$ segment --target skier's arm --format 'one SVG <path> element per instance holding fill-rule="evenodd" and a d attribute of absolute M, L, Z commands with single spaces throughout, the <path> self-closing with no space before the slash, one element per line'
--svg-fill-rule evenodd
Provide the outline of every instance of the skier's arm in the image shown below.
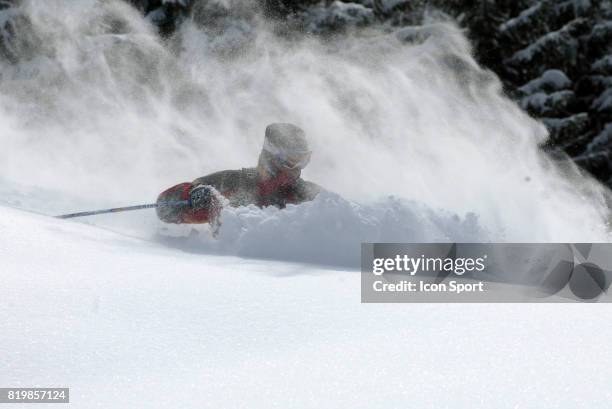
<path fill-rule="evenodd" d="M 228 170 L 213 173 L 196 179 L 191 183 L 182 183 L 174 186 L 160 194 L 158 198 L 158 203 L 165 201 L 190 200 L 191 193 L 199 186 L 210 186 L 216 189 L 221 195 L 226 196 L 230 195 L 233 190 L 235 190 L 239 181 L 239 172 Z M 158 217 L 163 221 L 169 223 L 205 223 L 213 221 L 218 215 L 221 205 L 220 201 L 215 197 L 212 206 L 199 209 L 194 209 L 192 205 L 187 205 L 168 207 L 161 206 L 157 208 Z"/>
<path fill-rule="evenodd" d="M 226 196 L 230 195 L 240 186 L 240 171 L 232 170 L 226 170 L 217 172 L 196 179 L 192 182 L 192 186 L 205 185 L 213 186 L 221 195 Z"/>
<path fill-rule="evenodd" d="M 163 221 L 169 223 L 206 223 L 214 221 L 219 215 L 221 204 L 211 187 L 199 184 L 195 185 L 191 183 L 181 183 L 170 188 L 160 194 L 157 200 L 157 203 L 188 200 L 189 204 L 174 206 L 158 206 L 156 209 L 158 217 Z"/>

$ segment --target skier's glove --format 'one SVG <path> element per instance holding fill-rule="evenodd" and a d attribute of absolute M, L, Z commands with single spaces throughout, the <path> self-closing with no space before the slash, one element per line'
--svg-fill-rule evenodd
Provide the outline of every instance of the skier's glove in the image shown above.
<path fill-rule="evenodd" d="M 208 209 L 211 205 L 214 199 L 214 192 L 210 186 L 203 185 L 199 185 L 191 189 L 189 196 L 189 204 L 193 210 Z"/>

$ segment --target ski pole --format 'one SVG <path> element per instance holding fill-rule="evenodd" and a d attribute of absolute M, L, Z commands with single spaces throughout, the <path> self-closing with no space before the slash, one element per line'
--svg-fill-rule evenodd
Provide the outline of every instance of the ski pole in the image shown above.
<path fill-rule="evenodd" d="M 146 204 L 133 206 L 114 208 L 100 210 L 80 212 L 76 213 L 67 214 L 56 216 L 58 218 L 64 219 L 71 218 L 87 216 L 110 213 L 144 209 L 151 208 L 155 208 L 163 206 L 176 206 L 185 205 L 189 204 L 189 200 L 183 200 L 181 201 L 173 201 L 163 202 L 151 204 Z"/>

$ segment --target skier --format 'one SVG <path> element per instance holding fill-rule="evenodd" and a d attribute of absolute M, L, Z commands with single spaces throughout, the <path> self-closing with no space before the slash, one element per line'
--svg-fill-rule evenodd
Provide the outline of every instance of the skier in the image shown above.
<path fill-rule="evenodd" d="M 271 206 L 283 208 L 288 204 L 295 204 L 314 199 L 321 189 L 318 185 L 305 181 L 300 177 L 302 169 L 308 164 L 311 154 L 303 130 L 294 125 L 286 123 L 275 123 L 267 126 L 262 150 L 260 154 L 257 167 L 220 171 L 197 179 L 190 183 L 181 183 L 166 190 L 159 195 L 157 202 L 189 200 L 189 204 L 178 206 L 157 206 L 157 215 L 163 221 L 169 223 L 206 223 L 217 224 L 222 205 L 216 191 L 227 199 L 230 205 L 235 207 L 254 204 L 260 207 Z"/>

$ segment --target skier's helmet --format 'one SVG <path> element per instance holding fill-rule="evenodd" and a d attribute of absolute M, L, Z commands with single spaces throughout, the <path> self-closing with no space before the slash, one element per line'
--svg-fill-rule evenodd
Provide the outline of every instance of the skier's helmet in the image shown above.
<path fill-rule="evenodd" d="M 262 151 L 259 160 L 260 165 L 264 166 L 269 172 L 274 173 L 283 169 L 290 171 L 295 171 L 303 169 L 308 163 L 311 157 L 311 153 L 303 130 L 295 125 L 287 123 L 275 123 L 267 126 L 265 133 L 265 137 Z"/>

